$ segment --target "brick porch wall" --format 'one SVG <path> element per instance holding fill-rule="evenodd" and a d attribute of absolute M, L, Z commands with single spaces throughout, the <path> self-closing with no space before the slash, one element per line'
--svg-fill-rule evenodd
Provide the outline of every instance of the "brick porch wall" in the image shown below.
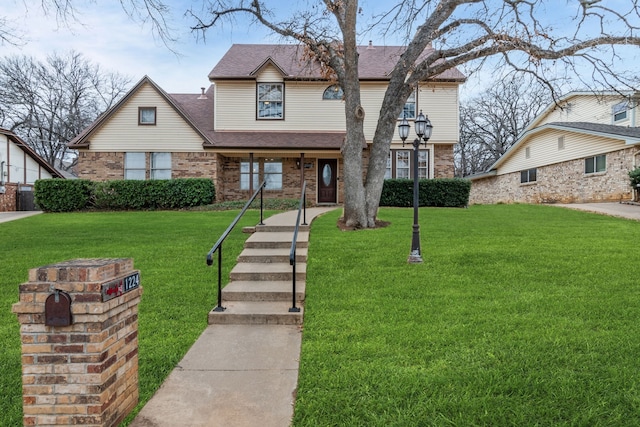
<path fill-rule="evenodd" d="M 607 171 L 602 173 L 584 174 L 584 159 L 575 160 L 537 168 L 537 182 L 520 184 L 520 172 L 490 177 L 472 181 L 470 204 L 517 203 L 564 203 L 615 202 L 632 199 L 633 194 L 628 175 L 629 171 L 633 169 L 633 157 L 634 147 L 614 152 L 607 153 Z"/>
<path fill-rule="evenodd" d="M 434 146 L 434 178 L 453 178 L 455 173 L 454 168 L 454 152 L 453 145 L 445 145 L 439 144 Z"/>

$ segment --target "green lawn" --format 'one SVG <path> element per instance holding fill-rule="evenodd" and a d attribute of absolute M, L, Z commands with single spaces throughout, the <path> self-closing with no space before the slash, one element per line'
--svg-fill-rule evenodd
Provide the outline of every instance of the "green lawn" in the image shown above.
<path fill-rule="evenodd" d="M 640 292 L 637 245 L 640 240 L 640 223 L 547 206 L 503 205 L 452 209 L 422 209 L 420 213 L 424 264 L 406 265 L 411 236 L 412 210 L 382 209 L 379 218 L 393 222 L 389 228 L 345 234 L 335 229 L 336 214 L 327 215 L 314 223 L 310 245 L 304 334 L 295 426 L 621 426 L 640 425 Z"/>
<path fill-rule="evenodd" d="M 28 269 L 75 258 L 129 257 L 134 259 L 134 268 L 141 270 L 141 281 L 144 291 L 139 309 L 139 340 L 140 400 L 146 402 L 206 327 L 207 313 L 216 305 L 217 269 L 206 265 L 206 254 L 239 211 L 211 212 L 148 212 L 45 214 L 0 224 L 0 340 L 3 350 L 0 354 L 0 426 L 22 426 L 22 407 L 19 327 L 16 316 L 11 312 L 11 305 L 18 301 L 18 286 L 28 280 Z M 249 210 L 224 244 L 223 279 L 226 280 L 247 236 L 240 231 L 243 226 L 257 224 L 260 212 Z"/>
<path fill-rule="evenodd" d="M 343 233 L 336 226 L 339 210 L 317 219 L 312 228 L 301 367 L 294 426 L 505 426 L 520 425 L 613 426 L 640 425 L 640 290 L 636 260 L 636 242 L 640 241 L 640 223 L 546 206 L 502 205 L 452 209 L 420 209 L 423 264 L 409 265 L 405 262 L 410 251 L 412 209 L 380 209 L 380 219 L 392 222 L 388 228 Z M 0 225 L 0 342 L 5 349 L 0 355 L 0 426 L 21 425 L 20 345 L 17 320 L 10 307 L 18 298 L 18 285 L 26 281 L 29 268 L 80 257 L 132 257 L 141 274 L 144 292 L 140 309 L 140 381 L 142 402 L 148 399 L 206 326 L 206 314 L 215 304 L 215 269 L 206 267 L 205 254 L 237 212 L 159 212 L 46 214 Z M 250 211 L 225 248 L 225 279 L 245 238 L 239 228 L 257 222 L 258 212 Z"/>

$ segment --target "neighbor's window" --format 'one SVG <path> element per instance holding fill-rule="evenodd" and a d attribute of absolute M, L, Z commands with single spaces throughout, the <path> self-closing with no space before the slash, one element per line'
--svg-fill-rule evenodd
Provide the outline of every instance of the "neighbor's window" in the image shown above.
<path fill-rule="evenodd" d="M 253 163 L 248 160 L 243 160 L 240 164 L 240 188 L 243 190 L 256 189 L 259 185 L 259 163 L 254 161 Z M 253 184 L 254 185 L 250 186 L 251 179 L 250 179 L 252 172 L 253 176 Z"/>
<path fill-rule="evenodd" d="M 146 157 L 144 152 L 129 152 L 125 153 L 124 162 L 124 179 L 131 180 L 146 180 Z"/>
<path fill-rule="evenodd" d="M 606 155 L 601 155 L 595 156 L 593 157 L 585 158 L 585 174 L 595 173 L 600 172 L 606 172 Z"/>
<path fill-rule="evenodd" d="M 150 179 L 171 179 L 171 153 L 161 152 L 159 153 L 151 153 L 151 162 Z"/>
<path fill-rule="evenodd" d="M 138 121 L 139 125 L 156 125 L 156 107 L 139 107 L 139 114 Z"/>
<path fill-rule="evenodd" d="M 619 103 L 613 106 L 612 109 L 613 121 L 616 122 L 622 121 L 627 119 L 628 115 L 627 110 L 628 112 L 628 102 L 624 101 L 626 102 Z"/>
<path fill-rule="evenodd" d="M 406 178 L 407 180 L 410 176 L 409 169 L 410 171 L 410 151 L 401 151 L 396 151 L 396 178 L 401 179 Z"/>
<path fill-rule="evenodd" d="M 530 169 L 521 171 L 521 183 L 525 183 L 538 181 L 537 180 L 537 170 L 536 168 L 532 168 Z"/>
<path fill-rule="evenodd" d="M 403 118 L 412 119 L 416 118 L 416 92 L 414 91 L 409 97 L 406 102 L 403 108 L 403 112 L 401 114 L 399 118 L 401 119 Z"/>
<path fill-rule="evenodd" d="M 564 150 L 565 146 L 565 140 L 564 136 L 560 136 L 559 138 L 558 136 L 558 150 Z"/>
<path fill-rule="evenodd" d="M 428 151 L 426 150 L 419 150 L 418 153 L 418 178 L 421 179 L 427 179 L 428 177 Z"/>
<path fill-rule="evenodd" d="M 326 88 L 323 94 L 323 100 L 342 100 L 344 96 L 344 93 L 342 89 L 339 85 L 335 84 Z"/>
<path fill-rule="evenodd" d="M 281 83 L 259 83 L 257 86 L 257 109 L 258 113 L 257 117 L 260 119 L 283 119 L 283 99 L 284 85 Z"/>

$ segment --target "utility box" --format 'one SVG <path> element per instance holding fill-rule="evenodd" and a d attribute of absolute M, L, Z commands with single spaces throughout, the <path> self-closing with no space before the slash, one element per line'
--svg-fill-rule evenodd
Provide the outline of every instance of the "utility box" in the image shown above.
<path fill-rule="evenodd" d="M 24 425 L 34 426 L 53 425 L 75 425 L 107 427 L 117 426 L 138 403 L 138 306 L 141 296 L 140 273 L 133 269 L 132 259 L 78 259 L 29 270 L 29 282 L 20 285 L 20 301 L 13 305 L 13 312 L 17 314 L 21 330 L 23 399 Z"/>

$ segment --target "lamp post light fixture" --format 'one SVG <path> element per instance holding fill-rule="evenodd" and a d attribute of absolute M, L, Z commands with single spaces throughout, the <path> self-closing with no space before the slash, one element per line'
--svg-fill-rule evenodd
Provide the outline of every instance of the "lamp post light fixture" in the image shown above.
<path fill-rule="evenodd" d="M 431 136 L 433 127 L 428 118 L 421 112 L 415 120 L 415 131 L 418 137 L 413 140 L 413 179 L 414 183 L 413 192 L 413 201 L 414 215 L 413 230 L 411 250 L 408 260 L 409 263 L 419 263 L 423 262 L 421 255 L 420 238 L 420 230 L 418 218 L 419 195 L 418 166 L 418 152 L 421 144 L 426 145 Z M 405 115 L 398 127 L 398 131 L 404 147 L 405 142 L 409 135 L 410 126 Z"/>

